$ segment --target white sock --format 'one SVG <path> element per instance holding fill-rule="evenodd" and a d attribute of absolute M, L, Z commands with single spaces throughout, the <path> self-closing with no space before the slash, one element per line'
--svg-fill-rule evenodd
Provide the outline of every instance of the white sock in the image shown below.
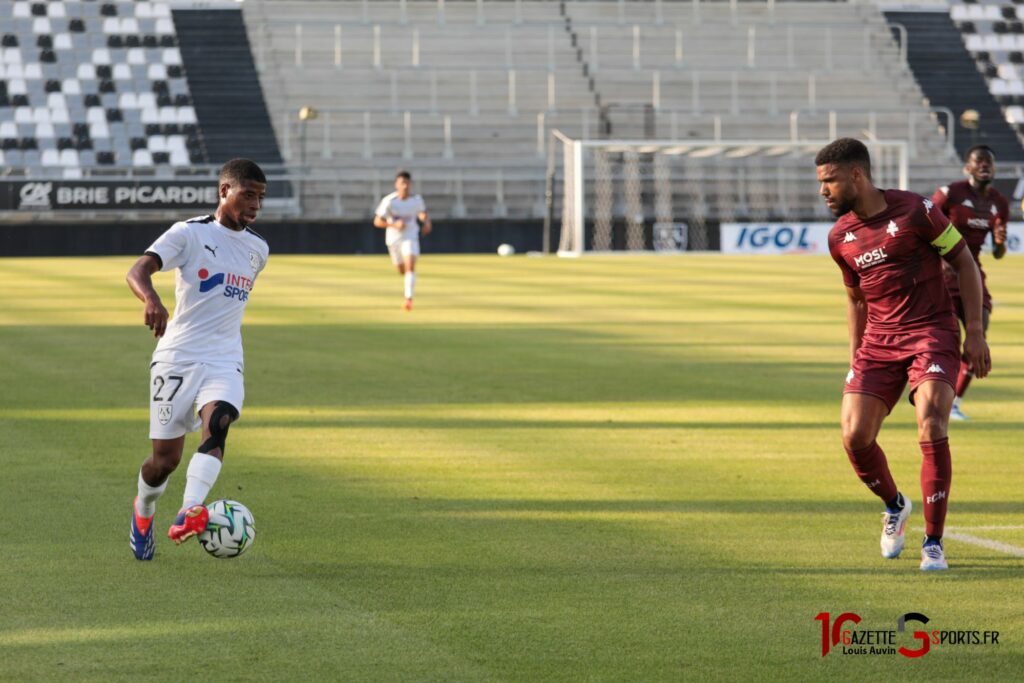
<path fill-rule="evenodd" d="M 187 470 L 187 478 L 183 498 L 182 509 L 203 504 L 209 492 L 216 481 L 222 466 L 222 461 L 211 455 L 197 452 L 192 457 Z"/>
<path fill-rule="evenodd" d="M 138 492 L 135 507 L 137 513 L 140 517 L 147 518 L 151 517 L 155 514 L 156 506 L 156 502 L 166 489 L 169 480 L 165 480 L 164 483 L 156 487 L 149 486 L 143 478 L 140 470 L 138 481 Z"/>
<path fill-rule="evenodd" d="M 407 271 L 404 275 L 405 293 L 405 298 L 410 299 L 414 298 L 414 293 L 416 278 L 416 273 L 411 271 Z"/>

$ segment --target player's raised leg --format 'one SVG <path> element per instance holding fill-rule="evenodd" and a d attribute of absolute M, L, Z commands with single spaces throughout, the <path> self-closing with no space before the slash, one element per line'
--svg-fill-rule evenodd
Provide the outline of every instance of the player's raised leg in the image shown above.
<path fill-rule="evenodd" d="M 860 393 L 846 393 L 843 397 L 841 416 L 844 447 L 857 475 L 868 488 L 886 504 L 886 510 L 883 514 L 883 526 L 880 542 L 882 556 L 889 559 L 897 558 L 904 547 L 906 526 L 912 509 L 911 502 L 899 492 L 889 469 L 885 453 L 877 443 L 876 439 L 882 423 L 889 412 L 888 406 L 876 396 Z"/>
<path fill-rule="evenodd" d="M 202 422 L 202 442 L 189 464 L 182 506 L 175 521 L 168 531 L 168 537 L 179 544 L 204 530 L 208 520 L 208 512 L 204 505 L 206 497 L 216 481 L 221 469 L 226 439 L 230 425 L 238 419 L 239 411 L 227 401 L 215 401 L 206 404 L 200 411 Z"/>
<path fill-rule="evenodd" d="M 402 272 L 404 280 L 404 298 L 403 308 L 408 311 L 412 309 L 412 304 L 415 292 L 416 276 L 415 270 L 416 260 L 416 255 L 411 248 L 411 239 L 404 242 L 409 248 L 403 250 L 403 264 Z"/>
<path fill-rule="evenodd" d="M 143 463 L 139 473 L 137 488 L 137 495 L 133 503 L 133 511 L 130 532 L 130 544 L 137 560 L 151 560 L 155 553 L 155 540 L 153 530 L 153 524 L 156 508 L 156 502 L 165 491 L 170 474 L 175 470 L 181 458 L 184 441 L 184 436 L 173 439 L 153 439 L 153 453 Z"/>
<path fill-rule="evenodd" d="M 924 381 L 915 391 L 915 404 L 918 426 L 919 441 L 923 456 L 921 472 L 921 484 L 925 525 L 925 537 L 922 549 L 921 570 L 942 570 L 948 568 L 942 540 L 952 477 L 951 457 L 948 439 L 948 422 L 954 395 L 954 388 L 947 381 Z"/>

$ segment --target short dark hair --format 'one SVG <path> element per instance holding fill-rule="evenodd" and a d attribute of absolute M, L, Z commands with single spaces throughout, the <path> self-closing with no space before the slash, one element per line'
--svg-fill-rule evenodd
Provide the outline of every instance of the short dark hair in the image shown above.
<path fill-rule="evenodd" d="M 411 181 L 411 175 L 409 171 L 402 169 L 396 173 L 395 179 L 402 178 L 406 179 L 407 181 Z"/>
<path fill-rule="evenodd" d="M 219 175 L 219 182 L 225 182 L 240 183 L 248 181 L 260 182 L 266 184 L 267 180 L 265 175 L 261 168 L 254 162 L 250 160 L 242 158 L 235 158 L 225 163 L 220 170 Z"/>
<path fill-rule="evenodd" d="M 991 156 L 994 161 L 995 155 L 991 147 L 985 144 L 976 144 L 968 149 L 964 157 L 965 164 L 975 152 L 984 152 Z"/>
<path fill-rule="evenodd" d="M 815 165 L 820 166 L 829 164 L 858 166 L 862 168 L 870 180 L 871 174 L 871 163 L 870 154 L 866 146 L 860 141 L 853 138 L 839 138 L 820 149 L 815 158 Z"/>

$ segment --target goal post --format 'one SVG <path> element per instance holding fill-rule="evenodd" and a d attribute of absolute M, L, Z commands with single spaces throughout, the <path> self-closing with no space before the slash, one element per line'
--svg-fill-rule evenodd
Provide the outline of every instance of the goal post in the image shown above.
<path fill-rule="evenodd" d="M 829 220 L 831 216 L 818 194 L 813 156 L 830 141 L 696 140 L 613 140 L 575 139 L 553 130 L 551 150 L 555 179 L 552 195 L 554 215 L 561 218 L 557 255 L 571 257 L 593 252 L 673 252 L 709 249 L 712 241 L 710 233 L 719 222 L 748 221 L 752 222 Z M 908 144 L 904 141 L 865 141 L 872 157 L 872 178 L 877 186 L 907 189 L 909 181 Z"/>

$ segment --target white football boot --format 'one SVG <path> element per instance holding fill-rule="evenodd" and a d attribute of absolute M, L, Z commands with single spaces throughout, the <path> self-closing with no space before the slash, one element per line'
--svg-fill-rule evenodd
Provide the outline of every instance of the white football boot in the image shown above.
<path fill-rule="evenodd" d="M 923 571 L 945 570 L 948 569 L 948 564 L 944 556 L 944 549 L 941 540 L 939 542 L 922 546 L 922 559 L 920 567 Z"/>
<path fill-rule="evenodd" d="M 883 527 L 880 540 L 881 554 L 883 558 L 890 559 L 898 558 L 904 546 L 906 527 L 912 508 L 911 500 L 900 494 L 905 506 L 897 513 L 883 512 Z"/>

